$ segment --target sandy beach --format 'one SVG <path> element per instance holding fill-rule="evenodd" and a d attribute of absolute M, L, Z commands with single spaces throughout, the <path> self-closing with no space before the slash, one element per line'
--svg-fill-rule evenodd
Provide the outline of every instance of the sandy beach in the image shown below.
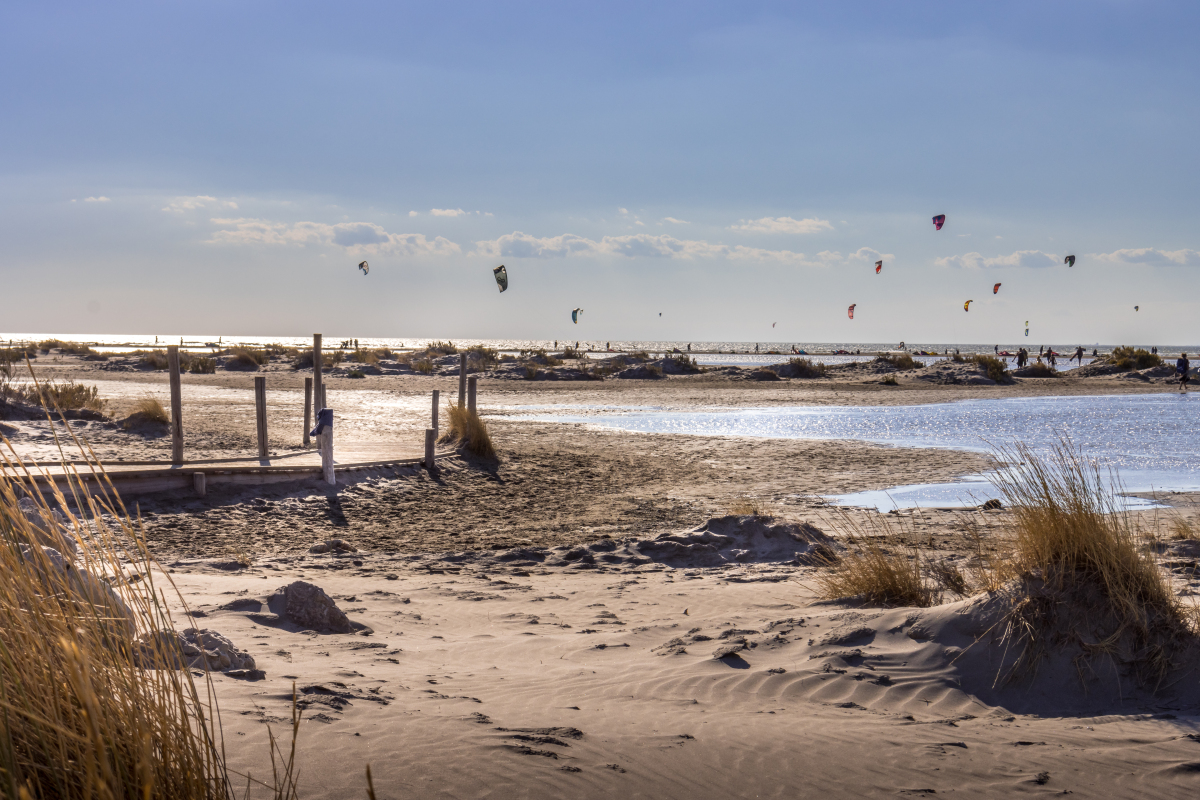
<path fill-rule="evenodd" d="M 819 547 L 843 548 L 848 526 L 889 518 L 900 543 L 920 546 L 925 558 L 966 566 L 1006 545 L 1009 511 L 929 510 L 886 515 L 863 509 L 834 510 L 825 495 L 952 479 L 987 469 L 986 456 L 962 450 L 895 447 L 865 442 L 640 434 L 519 418 L 530 408 L 632 406 L 677 410 L 750 407 L 915 405 L 965 399 L 1164 392 L 1160 381 L 1123 376 L 1021 380 L 1009 385 L 957 385 L 850 375 L 824 380 L 761 381 L 700 374 L 652 380 L 528 382 L 481 378 L 478 401 L 500 456 L 495 463 L 460 452 L 432 473 L 418 468 L 366 473 L 329 487 L 313 481 L 127 497 L 143 521 L 149 546 L 187 606 L 175 605 L 176 625 L 215 630 L 249 653 L 265 676 L 253 681 L 213 672 L 230 766 L 267 778 L 268 729 L 287 735 L 294 685 L 303 715 L 298 742 L 302 797 L 366 797 L 365 767 L 370 764 L 378 797 L 777 797 L 1063 794 L 1091 797 L 1174 797 L 1194 789 L 1200 763 L 1197 674 L 1184 667 L 1157 693 L 1138 686 L 1116 666 L 1081 669 L 1054 662 L 1030 682 L 999 681 L 1005 658 L 989 642 L 987 595 L 947 596 L 928 609 L 818 600 Z M 416 441 L 428 423 L 430 391 L 452 397 L 458 382 L 449 375 L 327 379 L 341 441 Z M 240 457 L 255 448 L 251 374 L 184 375 L 184 426 L 188 457 Z M 38 377 L 98 385 L 110 421 L 122 418 L 139 397 L 168 395 L 163 372 L 114 372 L 65 357 L 37 361 Z M 303 371 L 267 369 L 272 453 L 300 449 Z M 133 432 L 105 419 L 73 423 L 104 461 L 165 458 L 170 438 Z M 346 632 L 315 631 L 281 613 L 276 590 L 300 581 L 320 587 L 352 623 Z M 48 422 L 10 419 L 4 433 L 27 459 L 55 456 Z M 1176 592 L 1195 595 L 1200 543 L 1183 541 L 1162 550 Z M 1194 494 L 1166 499 L 1186 519 L 1200 510 Z M 309 552 L 330 539 L 348 543 L 343 552 Z"/>

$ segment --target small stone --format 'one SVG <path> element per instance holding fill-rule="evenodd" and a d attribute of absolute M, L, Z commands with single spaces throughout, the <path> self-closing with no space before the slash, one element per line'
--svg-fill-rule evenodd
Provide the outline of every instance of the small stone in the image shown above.
<path fill-rule="evenodd" d="M 332 599 L 319 587 L 304 581 L 297 581 L 277 590 L 276 597 L 284 600 L 286 617 L 295 624 L 323 632 L 350 633 L 353 628 L 345 613 L 340 610 Z"/>

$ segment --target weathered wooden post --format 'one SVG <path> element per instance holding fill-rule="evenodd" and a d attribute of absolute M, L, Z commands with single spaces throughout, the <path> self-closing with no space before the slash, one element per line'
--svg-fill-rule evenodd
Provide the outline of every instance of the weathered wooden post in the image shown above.
<path fill-rule="evenodd" d="M 171 418 L 172 454 L 172 463 L 177 465 L 183 463 L 182 404 L 181 397 L 180 364 L 178 346 L 168 346 L 167 351 L 170 374 Z"/>
<path fill-rule="evenodd" d="M 311 377 L 306 377 L 304 383 L 304 408 L 303 439 L 302 443 L 305 447 L 310 445 L 310 426 L 312 418 L 313 380 Z"/>
<path fill-rule="evenodd" d="M 266 397 L 265 390 L 266 378 L 258 375 L 254 380 L 258 449 L 259 459 L 265 459 L 268 455 L 267 422 Z"/>
<path fill-rule="evenodd" d="M 314 398 L 318 404 L 318 410 L 324 408 L 322 390 L 323 386 L 322 373 L 322 358 L 321 354 L 322 340 L 322 334 L 313 334 L 313 384 Z"/>
<path fill-rule="evenodd" d="M 465 353 L 461 353 L 460 358 L 459 389 L 458 390 L 458 405 L 460 409 L 464 407 L 466 388 L 466 377 L 467 357 Z"/>
<path fill-rule="evenodd" d="M 206 474 L 202 472 L 193 473 L 193 483 L 194 489 L 198 496 L 202 497 L 206 496 Z"/>
<path fill-rule="evenodd" d="M 431 423 L 436 439 L 439 429 L 439 406 L 440 390 L 432 390 L 432 406 Z"/>
<path fill-rule="evenodd" d="M 435 451 L 436 431 L 431 428 L 426 430 L 425 435 L 425 448 L 424 463 L 427 470 L 433 471 L 435 459 Z"/>
<path fill-rule="evenodd" d="M 316 425 L 311 434 L 317 437 L 319 451 L 321 456 L 323 481 L 332 485 L 336 483 L 334 470 L 333 449 L 333 409 L 323 408 L 316 413 Z"/>
<path fill-rule="evenodd" d="M 319 405 L 322 409 L 328 407 L 326 386 L 322 385 L 320 388 L 319 397 Z"/>
<path fill-rule="evenodd" d="M 468 380 L 467 407 L 470 414 L 475 415 L 476 411 L 477 383 L 477 377 L 471 376 Z"/>

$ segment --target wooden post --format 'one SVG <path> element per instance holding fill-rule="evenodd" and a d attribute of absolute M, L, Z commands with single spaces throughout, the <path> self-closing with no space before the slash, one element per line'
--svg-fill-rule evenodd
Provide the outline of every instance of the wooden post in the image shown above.
<path fill-rule="evenodd" d="M 323 478 L 326 483 L 332 485 L 336 485 L 336 481 L 334 467 L 333 444 L 333 428 L 331 424 L 320 434 L 320 448 L 323 474 Z"/>
<path fill-rule="evenodd" d="M 464 407 L 466 387 L 466 374 L 467 356 L 463 352 L 460 356 L 460 367 L 458 397 L 458 405 L 460 409 Z"/>
<path fill-rule="evenodd" d="M 426 429 L 425 436 L 425 455 L 424 459 L 426 469 L 433 472 L 435 460 L 435 447 L 436 433 L 434 429 Z"/>
<path fill-rule="evenodd" d="M 172 464 L 183 464 L 182 402 L 181 397 L 180 364 L 178 346 L 168 346 L 167 351 L 170 373 L 171 417 L 172 457 Z"/>
<path fill-rule="evenodd" d="M 265 459 L 268 455 L 267 419 L 265 385 L 266 377 L 259 376 L 254 379 L 258 447 L 259 459 Z"/>
<path fill-rule="evenodd" d="M 468 381 L 467 407 L 470 414 L 475 415 L 476 411 L 477 383 L 477 379 L 475 376 L 471 376 Z"/>
<path fill-rule="evenodd" d="M 313 391 L 313 379 L 306 376 L 304 384 L 304 401 L 303 446 L 310 446 L 310 438 Z"/>
<path fill-rule="evenodd" d="M 432 390 L 432 409 L 431 422 L 435 437 L 437 437 L 439 429 L 439 406 L 440 390 Z"/>
<path fill-rule="evenodd" d="M 322 339 L 322 334 L 313 334 L 313 382 L 314 398 L 318 404 L 318 410 L 324 407 L 322 390 L 323 386 L 322 373 L 322 359 L 321 355 Z"/>
<path fill-rule="evenodd" d="M 202 497 L 206 496 L 206 475 L 202 472 L 193 473 L 193 486 L 198 496 Z"/>
<path fill-rule="evenodd" d="M 319 405 L 322 409 L 328 407 L 327 403 L 327 399 L 326 386 L 322 385 L 319 392 Z"/>

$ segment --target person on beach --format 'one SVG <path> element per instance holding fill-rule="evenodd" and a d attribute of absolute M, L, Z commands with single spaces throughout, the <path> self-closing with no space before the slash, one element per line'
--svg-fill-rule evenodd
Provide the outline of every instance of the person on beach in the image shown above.
<path fill-rule="evenodd" d="M 1078 360 L 1079 366 L 1082 366 L 1082 361 L 1085 352 L 1083 346 L 1078 346 L 1072 358 L 1071 357 L 1068 361 L 1069 364 L 1072 360 Z"/>
<path fill-rule="evenodd" d="M 1048 363 L 1052 367 L 1056 367 L 1056 356 L 1055 352 L 1051 349 L 1046 353 Z"/>
<path fill-rule="evenodd" d="M 1180 391 L 1185 392 L 1186 386 L 1190 379 L 1189 377 L 1190 363 L 1186 353 L 1181 353 L 1181 357 L 1176 361 L 1176 373 L 1179 377 Z"/>

